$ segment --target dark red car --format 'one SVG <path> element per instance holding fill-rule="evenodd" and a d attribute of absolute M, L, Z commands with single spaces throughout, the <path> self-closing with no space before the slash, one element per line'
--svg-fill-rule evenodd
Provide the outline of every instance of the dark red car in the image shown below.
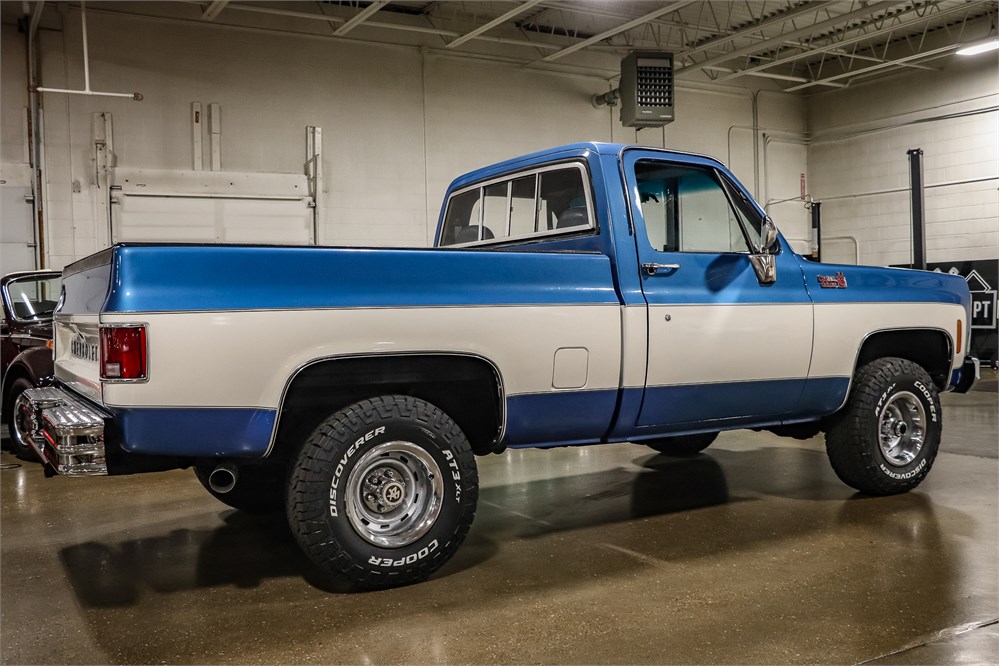
<path fill-rule="evenodd" d="M 2 303 L 2 319 L 0 323 L 0 381 L 2 388 L 2 413 L 11 434 L 10 446 L 18 456 L 34 458 L 33 451 L 17 430 L 13 416 L 14 405 L 19 395 L 25 390 L 39 385 L 40 380 L 53 374 L 53 316 L 61 291 L 61 272 L 47 270 L 12 273 L 0 278 L 0 299 Z"/>

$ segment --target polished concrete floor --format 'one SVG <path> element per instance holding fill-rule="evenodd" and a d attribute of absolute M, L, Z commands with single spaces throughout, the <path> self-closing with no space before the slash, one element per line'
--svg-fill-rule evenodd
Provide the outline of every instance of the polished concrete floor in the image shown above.
<path fill-rule="evenodd" d="M 452 561 L 427 583 L 390 591 L 349 595 L 328 588 L 298 550 L 280 518 L 255 518 L 229 509 L 205 494 L 189 471 L 99 479 L 44 479 L 39 466 L 2 454 L 0 530 L 0 660 L 3 664 L 178 663 L 691 663 L 978 664 L 999 662 L 999 475 L 996 392 L 946 396 L 944 448 L 927 480 L 913 493 L 883 499 L 858 496 L 837 480 L 826 461 L 821 438 L 800 442 L 752 432 L 725 433 L 707 453 L 685 460 L 661 456 L 632 444 L 509 453 L 479 460 L 482 486 L 479 512 L 467 542 Z"/>

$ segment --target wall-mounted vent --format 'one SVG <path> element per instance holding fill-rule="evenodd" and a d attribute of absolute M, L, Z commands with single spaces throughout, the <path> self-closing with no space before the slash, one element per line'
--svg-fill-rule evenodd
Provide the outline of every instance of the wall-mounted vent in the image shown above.
<path fill-rule="evenodd" d="M 659 127 L 674 121 L 674 61 L 673 54 L 668 52 L 633 52 L 624 58 L 621 63 L 620 95 L 621 99 L 620 119 L 623 125 L 636 128 Z"/>

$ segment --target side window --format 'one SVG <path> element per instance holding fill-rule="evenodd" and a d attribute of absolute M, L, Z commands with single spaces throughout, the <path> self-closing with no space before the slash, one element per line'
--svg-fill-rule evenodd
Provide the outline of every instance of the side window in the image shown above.
<path fill-rule="evenodd" d="M 478 240 L 479 234 L 478 222 L 479 214 L 479 192 L 477 188 L 454 196 L 449 200 L 442 234 L 441 245 L 450 245 L 471 242 Z"/>
<path fill-rule="evenodd" d="M 509 208 L 508 195 L 509 182 L 501 182 L 484 187 L 482 200 L 483 204 L 482 229 L 481 241 L 498 238 L 505 238 L 507 234 L 507 213 Z"/>
<path fill-rule="evenodd" d="M 544 172 L 540 174 L 539 199 L 539 230 L 564 229 L 577 226 L 589 226 L 589 221 L 584 186 L 581 172 L 577 169 L 571 168 Z"/>
<path fill-rule="evenodd" d="M 739 215 L 731 204 L 728 193 L 711 170 L 698 167 L 675 165 L 652 161 L 639 161 L 636 165 L 636 175 L 642 211 L 650 244 L 659 251 L 720 252 L 746 252 L 748 248 Z"/>
<path fill-rule="evenodd" d="M 750 241 L 753 245 L 759 245 L 762 240 L 762 231 L 763 219 L 753 204 L 734 184 L 723 178 L 724 186 L 729 193 L 731 199 L 735 206 L 736 213 L 742 222 L 744 227 L 749 235 Z"/>
<path fill-rule="evenodd" d="M 577 165 L 547 169 L 485 184 L 451 196 L 448 202 L 440 244 L 444 246 L 494 240 L 529 238 L 533 236 L 585 230 L 593 227 L 583 169 Z"/>
<path fill-rule="evenodd" d="M 516 237 L 532 234 L 538 231 L 536 224 L 537 220 L 535 203 L 536 195 L 537 173 L 512 180 L 511 205 L 511 215 L 510 236 Z"/>

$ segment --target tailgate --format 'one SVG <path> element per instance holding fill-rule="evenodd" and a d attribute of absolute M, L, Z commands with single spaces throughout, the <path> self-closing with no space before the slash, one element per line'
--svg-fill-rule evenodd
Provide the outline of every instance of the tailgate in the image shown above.
<path fill-rule="evenodd" d="M 106 301 L 111 281 L 113 248 L 69 265 L 64 269 L 61 300 L 54 316 L 55 376 L 68 386 L 89 399 L 101 403 L 101 385 L 99 379 L 99 333 L 100 313 Z"/>

